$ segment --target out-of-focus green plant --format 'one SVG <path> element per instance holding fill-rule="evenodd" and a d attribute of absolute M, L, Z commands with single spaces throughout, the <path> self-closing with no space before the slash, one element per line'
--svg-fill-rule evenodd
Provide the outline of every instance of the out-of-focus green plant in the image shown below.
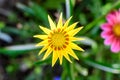
<path fill-rule="evenodd" d="M 15 45 L 9 46 L 8 47 L 6 43 L 6 47 L 0 46 L 0 54 L 9 56 L 10 60 L 10 65 L 6 66 L 6 71 L 10 74 L 14 74 L 20 69 L 32 69 L 30 73 L 25 77 L 25 80 L 29 80 L 40 79 L 49 80 L 47 79 L 53 80 L 54 76 L 57 76 L 53 73 L 53 69 L 57 69 L 55 67 L 51 68 L 49 65 L 51 62 L 51 56 L 47 59 L 43 61 L 40 60 L 41 58 L 42 57 L 37 55 L 38 51 L 39 48 L 35 47 L 33 43 L 37 42 L 37 39 L 33 39 L 32 37 L 33 35 L 38 33 L 42 33 L 43 32 L 39 32 L 38 25 L 43 25 L 48 26 L 49 24 L 48 25 L 47 15 L 50 14 L 52 15 L 54 20 L 58 20 L 58 13 L 62 11 L 64 16 L 64 20 L 63 21 L 67 19 L 68 17 L 73 16 L 73 21 L 79 21 L 79 26 L 83 25 L 84 27 L 82 31 L 77 35 L 75 36 L 80 37 L 78 36 L 85 38 L 85 40 L 80 42 L 75 42 L 84 48 L 86 52 L 81 52 L 75 51 L 80 60 L 78 61 L 75 60 L 71 58 L 73 62 L 72 64 L 68 63 L 65 59 L 63 59 L 62 72 L 59 76 L 60 76 L 61 80 L 113 80 L 119 80 L 120 78 L 120 54 L 114 54 L 109 50 L 109 46 L 104 46 L 103 41 L 103 39 L 101 39 L 100 34 L 101 31 L 99 27 L 105 20 L 105 16 L 111 11 L 115 9 L 119 9 L 120 5 L 120 1 L 118 0 L 115 1 L 111 0 L 103 0 L 105 1 L 99 0 L 61 0 L 57 1 L 53 0 L 47 0 L 44 2 L 40 0 L 40 4 L 38 0 L 30 2 L 28 5 L 26 5 L 19 3 L 16 4 L 17 9 L 21 12 L 24 17 L 28 19 L 25 20 L 19 19 L 15 21 L 16 17 L 17 17 L 17 13 L 15 13 L 8 19 L 12 22 L 14 22 L 18 26 L 14 26 L 8 27 L 8 25 L 4 22 L 0 22 L 0 29 L 2 33 L 6 33 L 12 38 L 12 43 Z M 18 64 L 18 62 L 15 58 L 20 56 L 26 56 L 21 59 L 21 64 Z M 49 72 L 44 72 L 45 68 Z M 14 34 L 14 37 L 11 37 L 11 34 L 13 36 Z M 56 71 L 61 70 L 60 68 Z M 16 23 L 18 20 L 20 22 Z"/>

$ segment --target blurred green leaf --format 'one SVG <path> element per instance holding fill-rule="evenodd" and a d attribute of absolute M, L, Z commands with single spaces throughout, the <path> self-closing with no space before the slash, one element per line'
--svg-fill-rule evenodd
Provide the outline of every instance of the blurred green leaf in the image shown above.
<path fill-rule="evenodd" d="M 103 15 L 108 13 L 111 9 L 112 5 L 112 3 L 107 3 L 107 4 L 103 6 L 101 11 Z"/>
<path fill-rule="evenodd" d="M 18 56 L 18 55 L 26 53 L 26 52 L 39 49 L 41 47 L 35 47 L 35 44 L 25 44 L 23 45 L 15 45 L 2 48 L 0 48 L 0 52 L 1 54 L 5 54 L 9 56 L 14 56 L 12 57 L 17 56 Z"/>
<path fill-rule="evenodd" d="M 8 34 L 7 34 L 0 31 L 0 39 L 6 42 L 11 43 L 12 41 L 11 35 L 10 37 Z"/>
<path fill-rule="evenodd" d="M 48 19 L 47 18 L 48 14 L 46 10 L 42 7 L 39 5 L 35 3 L 32 3 L 31 8 L 34 12 L 36 14 L 34 16 L 39 20 L 41 20 L 44 24 L 48 24 Z"/>
<path fill-rule="evenodd" d="M 92 49 L 95 50 L 98 48 L 97 42 L 94 40 L 88 37 L 81 37 L 81 38 L 85 39 L 80 41 L 81 43 L 79 44 L 83 44 L 86 45 L 91 46 Z"/>
<path fill-rule="evenodd" d="M 66 16 L 67 20 L 71 15 L 72 17 L 73 11 L 73 9 L 75 5 L 75 0 L 66 0 Z"/>
<path fill-rule="evenodd" d="M 95 68 L 108 72 L 116 74 L 120 74 L 120 68 L 115 68 L 111 67 L 112 64 L 109 65 L 102 63 L 97 62 L 90 59 L 84 59 L 85 63 Z"/>
<path fill-rule="evenodd" d="M 85 14 L 81 13 L 79 15 L 79 20 L 81 24 L 81 25 L 85 25 L 87 22 L 87 20 L 85 19 L 87 19 Z"/>
<path fill-rule="evenodd" d="M 38 61 L 33 64 L 33 66 L 43 65 L 43 63 L 48 63 L 46 64 L 51 63 L 51 58 L 49 58 L 47 59 Z"/>
<path fill-rule="evenodd" d="M 27 6 L 20 3 L 18 3 L 17 2 L 16 7 L 24 12 L 28 13 L 29 16 L 35 15 L 34 11 L 29 7 L 27 7 Z"/>
<path fill-rule="evenodd" d="M 88 70 L 80 65 L 81 64 L 76 63 L 75 65 L 75 69 L 81 74 L 84 76 L 87 76 L 88 74 Z"/>
<path fill-rule="evenodd" d="M 17 3 L 16 7 L 17 5 L 17 9 L 18 8 L 22 10 L 23 12 L 28 14 L 28 16 L 33 17 L 35 19 L 42 21 L 45 25 L 48 24 L 47 15 L 48 15 L 46 10 L 39 5 L 35 3 L 31 3 L 30 6 L 27 6 L 20 3 Z"/>
<path fill-rule="evenodd" d="M 57 0 L 59 1 L 53 0 L 46 0 L 46 2 L 45 0 L 43 4 L 45 8 L 51 9 L 55 9 L 60 8 L 61 4 L 65 2 L 64 0 Z"/>
<path fill-rule="evenodd" d="M 5 23 L 0 21 L 0 29 L 4 28 L 5 27 Z"/>

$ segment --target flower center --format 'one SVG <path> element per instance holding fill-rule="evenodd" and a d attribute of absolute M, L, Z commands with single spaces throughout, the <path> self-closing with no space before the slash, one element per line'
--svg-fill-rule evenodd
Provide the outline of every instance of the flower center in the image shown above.
<path fill-rule="evenodd" d="M 62 46 L 64 44 L 65 40 L 65 38 L 62 33 L 54 33 L 52 37 L 51 38 L 52 42 L 54 45 L 55 46 Z"/>
<path fill-rule="evenodd" d="M 53 30 L 53 32 L 51 32 L 48 38 L 48 42 L 51 48 L 55 50 L 61 50 L 65 48 L 66 48 L 69 43 L 69 35 L 66 33 L 67 32 L 62 29 L 56 29 L 58 30 Z"/>
<path fill-rule="evenodd" d="M 120 37 L 120 24 L 116 24 L 113 29 L 113 31 L 116 36 Z"/>

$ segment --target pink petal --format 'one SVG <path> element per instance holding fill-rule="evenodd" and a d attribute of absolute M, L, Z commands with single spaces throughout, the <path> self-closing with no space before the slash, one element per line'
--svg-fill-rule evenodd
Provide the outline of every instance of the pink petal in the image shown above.
<path fill-rule="evenodd" d="M 111 51 L 114 52 L 115 52 L 115 53 L 120 51 L 120 40 L 116 38 L 115 38 L 111 46 Z"/>
<path fill-rule="evenodd" d="M 107 38 L 111 36 L 112 35 L 113 35 L 112 31 L 103 31 L 101 34 L 102 39 L 103 38 Z"/>
<path fill-rule="evenodd" d="M 110 36 L 104 40 L 104 44 L 107 45 L 111 45 L 114 39 L 114 35 L 112 35 Z"/>
<path fill-rule="evenodd" d="M 111 13 L 109 14 L 108 14 L 106 18 L 108 22 L 110 25 L 114 25 L 114 24 L 116 20 L 115 21 L 116 15 L 112 13 Z"/>
<path fill-rule="evenodd" d="M 120 23 L 120 14 L 119 11 L 116 15 L 116 23 Z"/>
<path fill-rule="evenodd" d="M 101 29 L 107 31 L 111 31 L 112 30 L 112 26 L 110 24 L 106 23 L 105 23 L 101 25 Z"/>

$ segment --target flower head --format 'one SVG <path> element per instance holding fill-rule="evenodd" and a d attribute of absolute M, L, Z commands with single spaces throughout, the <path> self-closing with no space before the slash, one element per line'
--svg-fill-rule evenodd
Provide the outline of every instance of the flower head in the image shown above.
<path fill-rule="evenodd" d="M 102 38 L 106 39 L 104 41 L 105 46 L 106 45 L 111 45 L 111 51 L 114 52 L 119 52 L 120 50 L 120 10 L 116 11 L 110 13 L 106 16 L 107 22 L 101 25 L 101 29 L 103 30 L 101 34 Z"/>
<path fill-rule="evenodd" d="M 54 65 L 58 59 L 60 60 L 60 64 L 62 64 L 63 56 L 70 62 L 73 62 L 70 59 L 69 55 L 70 55 L 74 58 L 78 60 L 78 58 L 72 49 L 78 50 L 80 51 L 84 51 L 84 50 L 74 43 L 73 42 L 73 41 L 82 40 L 82 38 L 77 38 L 73 36 L 75 35 L 84 27 L 81 27 L 74 29 L 77 24 L 77 22 L 72 24 L 73 25 L 69 25 L 69 23 L 72 17 L 71 17 L 66 21 L 64 25 L 63 26 L 62 19 L 62 12 L 58 21 L 58 23 L 56 26 L 55 24 L 52 20 L 48 14 L 48 20 L 50 25 L 50 29 L 40 26 L 40 29 L 44 31 L 43 32 L 46 34 L 42 35 L 35 35 L 34 37 L 41 39 L 43 40 L 41 42 L 36 45 L 38 46 L 42 46 L 44 47 L 40 50 L 39 55 L 45 51 L 46 51 L 44 57 L 43 55 L 43 60 L 46 59 L 52 52 L 52 66 L 54 66 Z"/>

